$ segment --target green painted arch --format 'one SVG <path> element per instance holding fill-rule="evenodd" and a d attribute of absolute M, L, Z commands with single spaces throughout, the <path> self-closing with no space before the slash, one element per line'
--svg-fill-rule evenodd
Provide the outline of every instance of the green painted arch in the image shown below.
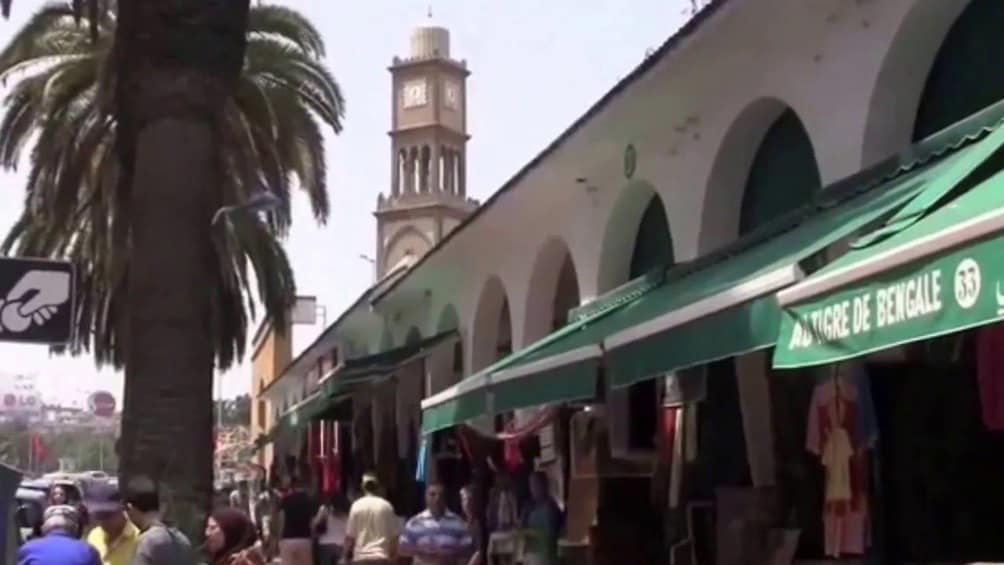
<path fill-rule="evenodd" d="M 673 243 L 666 204 L 651 182 L 643 179 L 636 179 L 627 183 L 622 189 L 617 200 L 611 210 L 605 225 L 600 250 L 597 286 L 598 293 L 607 292 L 628 281 L 637 273 L 643 273 L 655 266 L 672 264 L 674 257 Z"/>
<path fill-rule="evenodd" d="M 639 222 L 632 251 L 629 269 L 629 279 L 634 279 L 644 275 L 655 268 L 671 266 L 674 262 L 674 256 L 672 239 L 665 207 L 660 196 L 656 194 L 651 196 L 643 212 Z"/>
<path fill-rule="evenodd" d="M 912 137 L 914 141 L 920 140 L 997 102 L 1004 99 L 1004 73 L 1001 68 L 1001 55 L 1004 51 L 1004 3 L 1000 0 L 972 0 L 954 22 L 943 40 L 928 74 L 921 96 L 914 124 Z"/>
<path fill-rule="evenodd" d="M 436 320 L 433 333 L 437 334 L 452 330 L 459 330 L 460 326 L 459 317 L 456 307 L 452 304 L 446 304 L 439 313 Z"/>
<path fill-rule="evenodd" d="M 808 203 L 822 187 L 822 181 L 814 149 L 807 130 L 794 110 L 786 108 L 767 129 L 754 155 L 743 190 L 739 219 L 739 236 L 745 234 Z"/>
<path fill-rule="evenodd" d="M 420 329 L 416 325 L 409 328 L 404 341 L 404 345 L 409 345 L 421 342 L 422 340 L 422 334 Z"/>

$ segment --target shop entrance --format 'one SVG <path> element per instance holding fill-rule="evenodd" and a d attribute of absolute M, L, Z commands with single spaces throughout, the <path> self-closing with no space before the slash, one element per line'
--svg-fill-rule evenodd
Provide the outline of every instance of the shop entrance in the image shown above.
<path fill-rule="evenodd" d="M 869 365 L 880 435 L 880 493 L 875 510 L 878 549 L 884 547 L 885 561 L 890 563 L 999 561 L 1004 559 L 1004 537 L 1000 533 L 1000 513 L 1004 505 L 1004 489 L 1000 486 L 1004 471 L 1004 433 L 989 431 L 983 421 L 972 339 L 965 339 L 958 362 L 917 362 Z"/>

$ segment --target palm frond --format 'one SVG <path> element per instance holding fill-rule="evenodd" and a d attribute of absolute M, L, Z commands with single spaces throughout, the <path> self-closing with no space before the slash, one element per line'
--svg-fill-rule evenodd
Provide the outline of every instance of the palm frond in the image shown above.
<path fill-rule="evenodd" d="M 304 52 L 306 56 L 313 58 L 320 58 L 325 56 L 325 45 L 321 34 L 311 22 L 301 14 L 292 9 L 275 5 L 265 5 L 252 8 L 249 13 L 248 30 L 250 36 L 263 35 L 277 37 L 294 45 Z"/>
<path fill-rule="evenodd" d="M 80 273 L 79 294 L 73 316 L 76 333 L 64 350 L 72 355 L 90 353 L 98 364 L 121 366 L 128 334 L 123 326 L 130 259 L 129 172 L 120 169 L 117 142 L 117 125 L 108 103 L 117 79 L 112 56 L 115 20 L 110 0 L 95 0 L 84 12 L 54 3 L 36 14 L 0 53 L 0 76 L 16 80 L 3 102 L 4 113 L 0 121 L 0 166 L 15 168 L 29 146 L 24 210 L 0 245 L 1 252 L 73 260 Z M 295 280 L 281 241 L 291 225 L 291 189 L 296 185 L 308 195 L 314 215 L 323 222 L 329 213 L 323 128 L 340 132 L 345 104 L 337 82 L 320 60 L 325 49 L 319 33 L 305 18 L 289 9 L 269 6 L 252 8 L 248 33 L 249 44 L 243 73 L 220 118 L 218 157 L 221 168 L 220 196 L 225 204 L 241 204 L 262 188 L 275 194 L 283 204 L 263 217 L 230 217 L 213 236 L 216 267 L 211 317 L 217 366 L 225 369 L 241 359 L 257 300 L 281 328 L 295 294 Z M 86 32 L 100 19 L 97 41 Z"/>

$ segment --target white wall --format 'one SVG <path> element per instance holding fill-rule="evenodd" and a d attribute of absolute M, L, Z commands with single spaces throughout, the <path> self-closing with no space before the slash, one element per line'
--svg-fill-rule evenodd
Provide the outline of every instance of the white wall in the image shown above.
<path fill-rule="evenodd" d="M 509 299 L 513 346 L 518 349 L 541 337 L 539 308 L 549 308 L 553 285 L 546 284 L 562 266 L 554 242 L 571 253 L 583 302 L 623 282 L 637 224 L 649 196 L 658 192 L 665 206 L 678 261 L 692 259 L 736 238 L 741 199 L 749 164 L 769 124 L 789 106 L 801 119 L 812 142 L 824 184 L 838 180 L 906 146 L 926 72 L 946 31 L 967 0 L 892 0 L 856 2 L 845 0 L 733 0 L 605 107 L 504 194 L 472 224 L 414 271 L 379 307 L 391 321 L 398 344 L 405 329 L 415 324 L 431 333 L 447 304 L 457 309 L 465 351 L 465 374 L 484 364 L 483 358 L 494 345 L 494 333 L 485 322 L 478 324 L 479 308 L 497 308 L 490 296 L 501 288 Z M 637 149 L 637 168 L 631 181 L 624 176 L 623 155 L 629 142 Z"/>

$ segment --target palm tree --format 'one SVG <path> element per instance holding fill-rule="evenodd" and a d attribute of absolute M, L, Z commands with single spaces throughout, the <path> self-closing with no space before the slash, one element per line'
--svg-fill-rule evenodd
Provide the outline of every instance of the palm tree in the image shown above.
<path fill-rule="evenodd" d="M 78 26 L 72 5 L 50 4 L 36 13 L 0 54 L 0 80 L 15 80 L 0 124 L 0 164 L 16 168 L 25 147 L 32 147 L 24 213 L 3 242 L 3 249 L 23 255 L 69 259 L 78 265 L 81 282 L 75 309 L 76 334 L 68 349 L 74 354 L 92 351 L 97 362 L 126 367 L 126 392 L 120 457 L 123 478 L 140 473 L 158 477 L 177 505 L 203 510 L 210 501 L 212 458 L 212 368 L 226 369 L 242 357 L 255 294 L 280 328 L 295 292 L 292 272 L 278 239 L 290 226 L 290 188 L 297 185 L 308 195 L 315 217 L 322 222 L 328 217 L 322 125 L 340 132 L 344 104 L 336 82 L 323 65 L 324 44 L 317 30 L 297 12 L 274 6 L 249 8 L 248 2 L 189 0 L 121 0 L 117 7 L 104 2 Z M 209 225 L 217 208 L 241 204 L 261 190 L 272 192 L 282 204 L 263 218 L 235 215 L 214 228 Z"/>

